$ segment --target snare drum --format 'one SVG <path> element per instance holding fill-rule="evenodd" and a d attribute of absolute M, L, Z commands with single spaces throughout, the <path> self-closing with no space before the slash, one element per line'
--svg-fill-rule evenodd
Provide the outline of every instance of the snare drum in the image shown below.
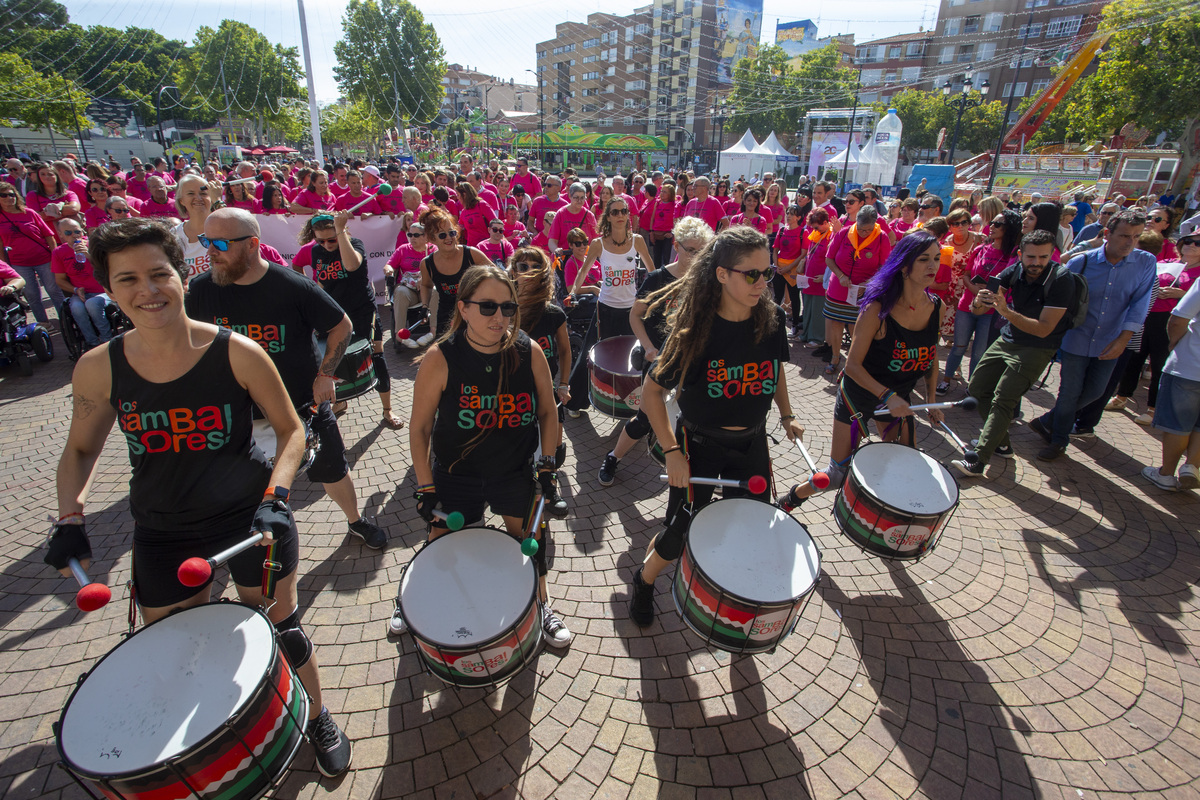
<path fill-rule="evenodd" d="M 97 663 L 73 692 L 56 727 L 57 746 L 64 765 L 86 785 L 108 798 L 135 800 L 200 797 L 227 800 L 254 800 L 273 788 L 301 745 L 309 707 L 308 695 L 278 646 L 272 623 L 258 610 L 237 603 L 217 602 L 183 610 L 152 623 L 118 645 Z"/>
<path fill-rule="evenodd" d="M 793 628 L 820 575 L 820 552 L 802 523 L 775 506 L 745 497 L 717 500 L 698 511 L 691 521 L 686 547 L 680 558 L 672 586 L 672 596 L 683 621 L 708 644 L 731 653 L 757 653 L 772 650 Z"/>
<path fill-rule="evenodd" d="M 278 446 L 277 438 L 274 429 L 267 419 L 254 419 L 252 425 L 254 442 L 267 458 L 269 465 L 273 467 Z M 320 439 L 312 432 L 310 423 L 311 415 L 303 411 L 299 415 L 304 428 L 305 438 L 305 447 L 301 462 L 298 468 L 298 472 L 306 470 L 311 466 L 320 448 Z"/>
<path fill-rule="evenodd" d="M 417 645 L 417 654 L 432 673 L 444 682 L 457 687 L 495 686 L 508 680 L 533 658 L 542 642 L 541 605 L 537 600 L 537 573 L 535 563 L 521 552 L 520 543 L 508 533 L 490 528 L 468 528 L 441 536 L 423 547 L 410 562 L 401 581 L 398 605 Z"/>
<path fill-rule="evenodd" d="M 377 381 L 372 358 L 372 343 L 366 339 L 360 339 L 349 344 L 341 361 L 335 370 L 334 376 L 336 385 L 335 392 L 336 400 L 341 401 L 352 399 L 365 394 L 375 388 Z"/>
<path fill-rule="evenodd" d="M 645 438 L 650 457 L 658 464 L 665 467 L 665 456 L 652 428 Z M 681 412 L 677 400 L 677 389 L 672 389 L 665 396 L 665 402 L 669 420 L 674 430 Z"/>
<path fill-rule="evenodd" d="M 642 373 L 631 364 L 632 351 L 639 340 L 634 336 L 617 336 L 597 342 L 588 353 L 589 371 L 589 396 L 592 406 L 602 414 L 620 419 L 633 418 L 641 405 Z"/>
<path fill-rule="evenodd" d="M 953 476 L 938 462 L 918 450 L 896 443 L 872 443 L 859 449 L 852 458 L 846 479 L 835 500 L 833 513 L 841 530 L 861 549 L 892 559 L 918 559 L 934 549 L 959 500 L 959 487 Z"/>

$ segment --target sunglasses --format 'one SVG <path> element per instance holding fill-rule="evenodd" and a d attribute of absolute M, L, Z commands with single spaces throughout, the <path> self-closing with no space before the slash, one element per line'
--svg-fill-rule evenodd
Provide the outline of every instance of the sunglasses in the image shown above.
<path fill-rule="evenodd" d="M 629 209 L 614 209 L 609 212 L 609 216 L 625 216 L 629 214 Z"/>
<path fill-rule="evenodd" d="M 213 247 L 222 252 L 228 251 L 230 244 L 252 238 L 252 234 L 240 237 L 227 239 L 211 239 L 203 234 L 198 237 L 199 242 L 206 248 Z"/>
<path fill-rule="evenodd" d="M 440 232 L 436 235 L 440 240 L 444 240 L 448 238 L 457 238 L 459 234 L 457 230 L 451 230 Z"/>
<path fill-rule="evenodd" d="M 1169 221 L 1168 219 L 1163 217 L 1158 216 L 1154 216 L 1150 218 L 1152 222 L 1165 223 Z"/>
<path fill-rule="evenodd" d="M 1178 241 L 1178 244 L 1180 247 L 1185 246 L 1200 246 L 1200 239 L 1192 238 L 1183 238 Z"/>
<path fill-rule="evenodd" d="M 959 220 L 961 221 L 954 222 L 949 225 L 952 227 L 958 227 L 969 226 L 970 222 L 965 220 Z"/>
<path fill-rule="evenodd" d="M 492 227 L 488 229 L 492 233 L 501 233 L 501 235 L 504 231 L 505 230 L 501 227 Z"/>
<path fill-rule="evenodd" d="M 407 232 L 406 236 L 409 238 L 419 238 L 425 236 L 425 233 L 421 232 Z"/>
<path fill-rule="evenodd" d="M 571 242 L 569 243 L 572 248 L 579 247 L 586 247 L 589 242 L 583 241 L 585 242 Z"/>
<path fill-rule="evenodd" d="M 4 193 L 0 195 L 0 199 L 12 199 L 17 196 L 13 193 Z"/>
<path fill-rule="evenodd" d="M 314 240 L 318 243 L 323 245 L 327 245 L 334 244 L 338 241 L 336 235 L 335 237 L 326 239 L 318 237 L 314 237 Z"/>
<path fill-rule="evenodd" d="M 769 281 L 774 275 L 776 271 L 774 267 L 769 268 L 765 270 L 740 270 L 728 267 L 724 267 L 727 271 L 739 274 L 743 276 L 748 284 L 752 285 L 756 283 L 761 279 L 765 279 Z"/>
<path fill-rule="evenodd" d="M 538 269 L 538 265 L 525 262 L 517 262 L 513 264 L 513 268 L 517 273 L 524 274 Z"/>
<path fill-rule="evenodd" d="M 109 210 L 111 213 L 120 214 L 129 214 L 130 210 L 127 208 L 119 208 L 115 207 Z"/>
<path fill-rule="evenodd" d="M 919 206 L 922 209 L 929 209 L 937 207 L 931 204 L 923 204 Z"/>
<path fill-rule="evenodd" d="M 497 310 L 500 310 L 503 316 L 507 318 L 514 317 L 519 307 L 517 303 L 511 301 L 500 303 L 493 301 L 483 301 L 463 300 L 464 303 L 477 305 L 479 311 L 483 316 L 490 317 L 494 316 Z"/>

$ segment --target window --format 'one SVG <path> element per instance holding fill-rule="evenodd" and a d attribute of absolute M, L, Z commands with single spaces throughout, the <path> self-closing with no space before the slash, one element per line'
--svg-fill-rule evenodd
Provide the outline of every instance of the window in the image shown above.
<path fill-rule="evenodd" d="M 545 59 L 547 56 L 547 51 L 543 50 L 539 50 L 541 51 L 538 51 L 538 59 Z"/>
<path fill-rule="evenodd" d="M 955 17 L 946 20 L 944 30 L 944 36 L 954 36 L 959 34 L 961 29 L 962 18 Z"/>
<path fill-rule="evenodd" d="M 985 61 L 994 57 L 996 49 L 996 43 L 992 42 L 985 42 L 978 45 L 976 56 L 976 61 Z"/>
<path fill-rule="evenodd" d="M 1072 36 L 1079 32 L 1083 17 L 1079 15 L 1068 17 L 1062 17 L 1051 20 L 1046 27 L 1046 38 L 1052 38 Z"/>
<path fill-rule="evenodd" d="M 605 33 L 600 37 L 602 43 L 607 44 L 614 45 L 617 43 L 619 32 L 615 29 Z"/>
<path fill-rule="evenodd" d="M 646 80 L 637 80 L 635 81 L 627 81 L 625 84 L 625 91 L 640 91 L 646 89 Z"/>
<path fill-rule="evenodd" d="M 924 43 L 908 43 L 906 50 L 907 57 L 919 57 L 923 55 L 924 51 Z"/>
<path fill-rule="evenodd" d="M 595 88 L 584 88 L 582 91 L 583 96 L 587 97 L 597 95 L 599 92 L 599 90 Z"/>
<path fill-rule="evenodd" d="M 614 120 L 610 118 L 607 118 L 599 120 L 599 127 L 614 127 Z"/>
<path fill-rule="evenodd" d="M 893 46 L 889 46 L 887 56 L 888 59 L 900 59 L 902 52 L 902 47 L 899 45 L 895 45 Z"/>
<path fill-rule="evenodd" d="M 1025 97 L 1027 83 L 1023 81 L 1016 84 L 1015 95 L 1017 97 Z M 1002 97 L 1007 98 L 1014 94 L 1013 85 L 1011 82 L 1005 84 L 1005 85 Z"/>
<path fill-rule="evenodd" d="M 1051 82 L 1049 79 L 1042 79 L 1033 82 L 1030 89 L 1030 94 L 1035 96 L 1039 95 L 1047 89 Z"/>
<path fill-rule="evenodd" d="M 1021 25 L 1018 31 L 1018 38 L 1022 39 L 1031 38 L 1040 38 L 1042 31 L 1042 23 L 1038 22 L 1030 25 Z"/>
<path fill-rule="evenodd" d="M 633 117 L 627 116 L 623 118 L 623 126 L 633 126 L 635 123 Z"/>
<path fill-rule="evenodd" d="M 580 106 L 581 113 L 589 113 L 594 112 L 598 109 L 596 104 L 584 104 Z"/>
<path fill-rule="evenodd" d="M 630 45 L 625 46 L 625 60 L 632 60 L 634 48 Z"/>
<path fill-rule="evenodd" d="M 635 104 L 635 100 L 631 98 L 626 98 L 624 101 L 624 108 L 632 108 L 636 107 Z"/>
<path fill-rule="evenodd" d="M 974 58 L 974 45 L 970 44 L 962 46 L 956 61 L 962 63 L 970 63 Z"/>
<path fill-rule="evenodd" d="M 966 17 L 964 22 L 963 29 L 963 34 L 974 34 L 979 31 L 981 24 L 981 17 L 977 16 Z"/>
<path fill-rule="evenodd" d="M 1122 168 L 1120 180 L 1125 181 L 1132 181 L 1142 183 L 1147 182 L 1150 178 L 1154 168 L 1155 163 L 1155 159 L 1127 159 Z"/>
<path fill-rule="evenodd" d="M 582 63 L 585 64 L 591 63 L 599 60 L 600 56 L 596 55 L 589 55 L 591 56 L 586 56 L 582 59 Z"/>
<path fill-rule="evenodd" d="M 601 40 L 597 37 L 586 40 L 582 43 L 583 48 L 587 48 L 599 46 Z"/>
<path fill-rule="evenodd" d="M 890 71 L 885 73 L 883 78 L 883 82 L 887 84 L 894 84 L 897 79 L 897 73 L 894 71 Z"/>
<path fill-rule="evenodd" d="M 862 70 L 862 83 L 867 86 L 878 85 L 882 79 L 882 70 L 878 69 Z"/>
<path fill-rule="evenodd" d="M 1159 160 L 1154 179 L 1154 183 L 1162 183 L 1169 182 L 1174 174 L 1176 167 L 1178 163 L 1178 159 L 1171 159 L 1165 158 Z"/>
<path fill-rule="evenodd" d="M 1026 0 L 1025 7 L 1027 9 L 1047 7 L 1050 3 L 1050 0 Z"/>
<path fill-rule="evenodd" d="M 949 6 L 952 7 L 960 6 L 964 4 L 965 0 L 949 0 Z"/>
<path fill-rule="evenodd" d="M 557 47 L 552 50 L 552 54 L 557 55 L 572 52 L 574 52 L 575 48 L 575 44 L 570 44 Z"/>
<path fill-rule="evenodd" d="M 616 66 L 609 66 L 605 74 L 610 77 L 615 76 L 616 70 Z"/>
<path fill-rule="evenodd" d="M 1022 69 L 1029 68 L 1033 67 L 1034 63 L 1033 57 L 1029 57 L 1021 60 L 1020 65 Z"/>
<path fill-rule="evenodd" d="M 954 61 L 955 51 L 955 46 L 951 45 L 947 45 L 942 48 L 938 61 L 939 64 L 951 63 Z"/>
<path fill-rule="evenodd" d="M 906 67 L 901 70 L 901 81 L 905 83 L 915 83 L 920 81 L 921 72 L 922 68 L 918 66 L 916 67 Z"/>
<path fill-rule="evenodd" d="M 614 110 L 614 101 L 609 101 L 604 104 L 604 109 L 609 111 Z"/>
<path fill-rule="evenodd" d="M 644 35 L 648 34 L 650 26 L 645 23 L 641 23 L 636 26 L 635 31 L 636 35 Z"/>
<path fill-rule="evenodd" d="M 983 25 L 984 32 L 995 32 L 1000 31 L 1003 23 L 1003 13 L 990 13 L 984 16 Z"/>
<path fill-rule="evenodd" d="M 597 72 L 588 72 L 583 75 L 583 80 L 594 80 L 599 79 L 601 73 Z"/>

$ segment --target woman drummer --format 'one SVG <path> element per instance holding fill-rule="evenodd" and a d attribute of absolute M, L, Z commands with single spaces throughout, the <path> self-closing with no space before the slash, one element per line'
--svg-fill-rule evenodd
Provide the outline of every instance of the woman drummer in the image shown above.
<path fill-rule="evenodd" d="M 770 476 L 767 430 L 768 409 L 773 400 L 780 413 L 780 422 L 790 440 L 804 434 L 792 411 L 783 368 L 789 357 L 783 311 L 772 302 L 769 284 L 773 274 L 767 237 L 747 226 L 736 226 L 720 233 L 698 253 L 687 275 L 649 298 L 649 313 L 670 301 L 673 305 L 668 313 L 669 334 L 643 388 L 643 406 L 664 452 L 670 489 L 664 530 L 653 539 L 644 562 L 632 579 L 630 618 L 642 628 L 653 623 L 653 582 L 665 566 L 680 556 L 692 511 L 709 502 L 713 487 L 689 483 L 693 476 L 747 480 L 755 476 Z M 668 418 L 664 393 L 675 387 L 681 415 L 676 424 Z M 744 490 L 725 489 L 725 496 L 752 496 L 768 501 L 767 490 L 756 496 Z"/>
<path fill-rule="evenodd" d="M 449 532 L 434 512 L 439 505 L 446 514 L 461 512 L 468 527 L 480 523 L 486 506 L 503 519 L 506 531 L 523 540 L 535 501 L 534 454 L 540 442 L 542 453 L 555 453 L 559 443 L 559 425 L 550 370 L 543 352 L 521 331 L 517 288 L 506 272 L 492 264 L 468 269 L 459 284 L 449 331 L 424 355 L 414 384 L 410 436 L 412 462 L 418 486 L 415 496 L 418 512 L 431 526 L 430 541 Z M 542 627 L 548 643 L 557 648 L 569 644 L 571 634 L 549 605 L 545 578 L 547 541 L 543 539 L 535 557 L 539 574 L 539 596 L 543 603 Z M 547 499 L 554 492 L 555 456 L 545 454 L 537 463 L 538 480 Z M 397 606 L 388 629 L 397 635 L 407 628 Z M 541 539 L 542 530 L 532 532 Z"/>
<path fill-rule="evenodd" d="M 883 265 L 867 283 L 834 409 L 832 451 L 827 471 L 832 489 L 838 488 L 844 480 L 846 468 L 869 419 L 873 419 L 884 440 L 914 446 L 913 412 L 909 408 L 911 393 L 919 382 L 925 381 L 925 398 L 934 399 L 938 379 L 937 340 L 943 309 L 940 298 L 930 291 L 939 270 L 941 250 L 938 238 L 920 229 L 902 237 Z M 795 485 L 781 504 L 790 510 L 816 491 L 811 482 Z M 945 417 L 941 410 L 929 409 L 929 419 L 936 424 Z M 875 409 L 887 409 L 886 416 L 874 416 Z"/>
<path fill-rule="evenodd" d="M 426 232 L 427 241 L 435 245 L 436 250 L 421 262 L 422 283 L 421 288 L 421 302 L 427 309 L 432 295 L 436 292 L 437 300 L 436 324 L 431 326 L 431 332 L 418 340 L 418 344 L 425 345 L 448 332 L 455 311 L 457 290 L 461 280 L 472 266 L 492 264 L 486 255 L 477 249 L 461 243 L 460 230 L 452 215 L 443 208 L 431 208 L 419 219 Z"/>
<path fill-rule="evenodd" d="M 153 220 L 137 219 L 102 224 L 90 238 L 90 254 L 96 278 L 133 323 L 134 329 L 83 355 L 73 375 L 73 414 L 67 442 L 57 473 L 58 516 L 44 560 L 65 574 L 69 557 L 78 558 L 86 569 L 91 553 L 85 531 L 83 511 L 96 464 L 114 422 L 119 423 L 128 447 L 131 465 L 130 504 L 133 519 L 133 587 L 144 622 L 149 624 L 176 610 L 210 602 L 211 578 L 199 588 L 182 585 L 176 571 L 190 557 L 207 558 L 261 530 L 268 549 L 253 546 L 228 561 L 239 600 L 254 607 L 264 605 L 264 556 L 275 563 L 273 601 L 266 612 L 278 632 L 280 644 L 312 699 L 307 733 L 316 745 L 318 767 L 325 776 L 339 775 L 349 767 L 352 746 L 323 707 L 314 648 L 300 625 L 297 603 L 298 532 L 286 500 L 304 449 L 304 431 L 275 367 L 260 346 L 246 337 L 185 316 L 183 281 L 187 273 L 183 251 L 169 227 Z M 273 469 L 252 439 L 251 405 L 261 408 L 274 430 L 279 445 Z"/>
<path fill-rule="evenodd" d="M 604 215 L 599 223 L 598 237 L 591 242 L 584 262 L 570 288 L 571 293 L 579 293 L 593 263 L 597 261 L 601 265 L 602 276 L 597 315 L 599 339 L 633 334 L 629 319 L 630 311 L 636 299 L 638 283 L 638 264 L 653 264 L 652 257 L 644 240 L 640 235 L 632 233 L 629 224 L 630 209 L 622 196 L 614 196 L 607 204 Z"/>

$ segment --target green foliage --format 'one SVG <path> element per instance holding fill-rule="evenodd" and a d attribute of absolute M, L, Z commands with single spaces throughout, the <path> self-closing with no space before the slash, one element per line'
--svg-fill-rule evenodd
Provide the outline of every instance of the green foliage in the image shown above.
<path fill-rule="evenodd" d="M 450 149 L 454 149 L 464 147 L 469 140 L 470 132 L 470 125 L 466 119 L 458 118 L 448 124 L 445 130 L 447 141 L 447 145 Z"/>
<path fill-rule="evenodd" d="M 12 53 L 0 53 L 0 84 L 6 88 L 0 95 L 0 118 L 10 118 L 19 120 L 27 126 L 39 130 L 45 127 L 48 119 L 53 128 L 64 130 L 74 130 L 77 124 L 81 128 L 90 126 L 84 114 L 89 101 L 86 94 L 71 86 L 61 78 L 46 77 L 37 71 L 27 62 Z"/>
<path fill-rule="evenodd" d="M 774 45 L 765 45 L 759 48 L 755 57 L 743 57 L 734 67 L 733 79 L 734 87 L 730 96 L 734 112 L 727 122 L 735 137 L 748 127 L 759 140 L 773 132 L 789 133 L 797 130 L 805 114 L 812 108 L 848 106 L 852 103 L 856 76 L 854 70 L 840 66 L 840 55 L 835 43 L 802 55 L 798 66 L 794 67 L 783 49 Z"/>
<path fill-rule="evenodd" d="M 4 31 L 5 36 L 10 38 L 32 28 L 42 28 L 46 29 L 61 28 L 68 23 L 68 13 L 66 7 L 53 0 L 0 0 L 0 31 Z"/>
<path fill-rule="evenodd" d="M 1196 92 L 1195 81 L 1200 72 L 1200 6 L 1193 4 L 1164 17 L 1158 17 L 1165 7 L 1145 0 L 1118 0 L 1104 7 L 1100 31 L 1114 31 L 1102 55 L 1096 73 L 1079 81 L 1051 117 L 1061 114 L 1066 136 L 1073 140 L 1088 142 L 1108 138 L 1128 122 L 1155 132 L 1165 131 L 1172 137 L 1179 137 L 1200 114 L 1200 92 Z"/>
<path fill-rule="evenodd" d="M 386 122 L 371 108 L 370 104 L 362 101 L 357 101 L 347 105 L 338 105 L 328 106 L 321 110 L 322 139 L 324 144 L 332 145 L 336 144 L 347 148 L 359 150 L 373 149 L 381 139 Z"/>
<path fill-rule="evenodd" d="M 877 103 L 872 106 L 882 116 L 890 108 L 895 108 L 904 126 L 902 141 L 907 148 L 935 148 L 939 131 L 944 127 L 947 132 L 944 147 L 948 149 L 954 134 L 958 110 L 947 105 L 941 92 L 929 92 L 910 89 L 892 97 L 889 103 Z M 962 126 L 957 145 L 957 149 L 978 153 L 995 147 L 999 124 L 1004 112 L 1006 102 L 997 100 L 963 111 Z M 979 92 L 971 92 L 971 100 L 979 100 L 981 96 Z"/>
<path fill-rule="evenodd" d="M 351 99 L 372 104 L 381 116 L 394 120 L 397 116 L 426 124 L 437 116 L 444 96 L 441 82 L 446 72 L 445 54 L 433 25 L 427 23 L 418 8 L 403 0 L 350 0 L 343 17 L 343 38 L 333 46 L 337 61 L 334 73 L 342 92 Z"/>
<path fill-rule="evenodd" d="M 299 83 L 303 76 L 296 49 L 273 44 L 260 33 L 244 23 L 224 19 L 216 30 L 206 26 L 197 31 L 189 58 L 182 60 L 176 69 L 175 82 L 182 94 L 182 105 L 197 109 L 187 111 L 188 117 L 209 121 L 225 114 L 230 106 L 235 117 L 278 113 L 281 100 L 303 96 Z"/>

